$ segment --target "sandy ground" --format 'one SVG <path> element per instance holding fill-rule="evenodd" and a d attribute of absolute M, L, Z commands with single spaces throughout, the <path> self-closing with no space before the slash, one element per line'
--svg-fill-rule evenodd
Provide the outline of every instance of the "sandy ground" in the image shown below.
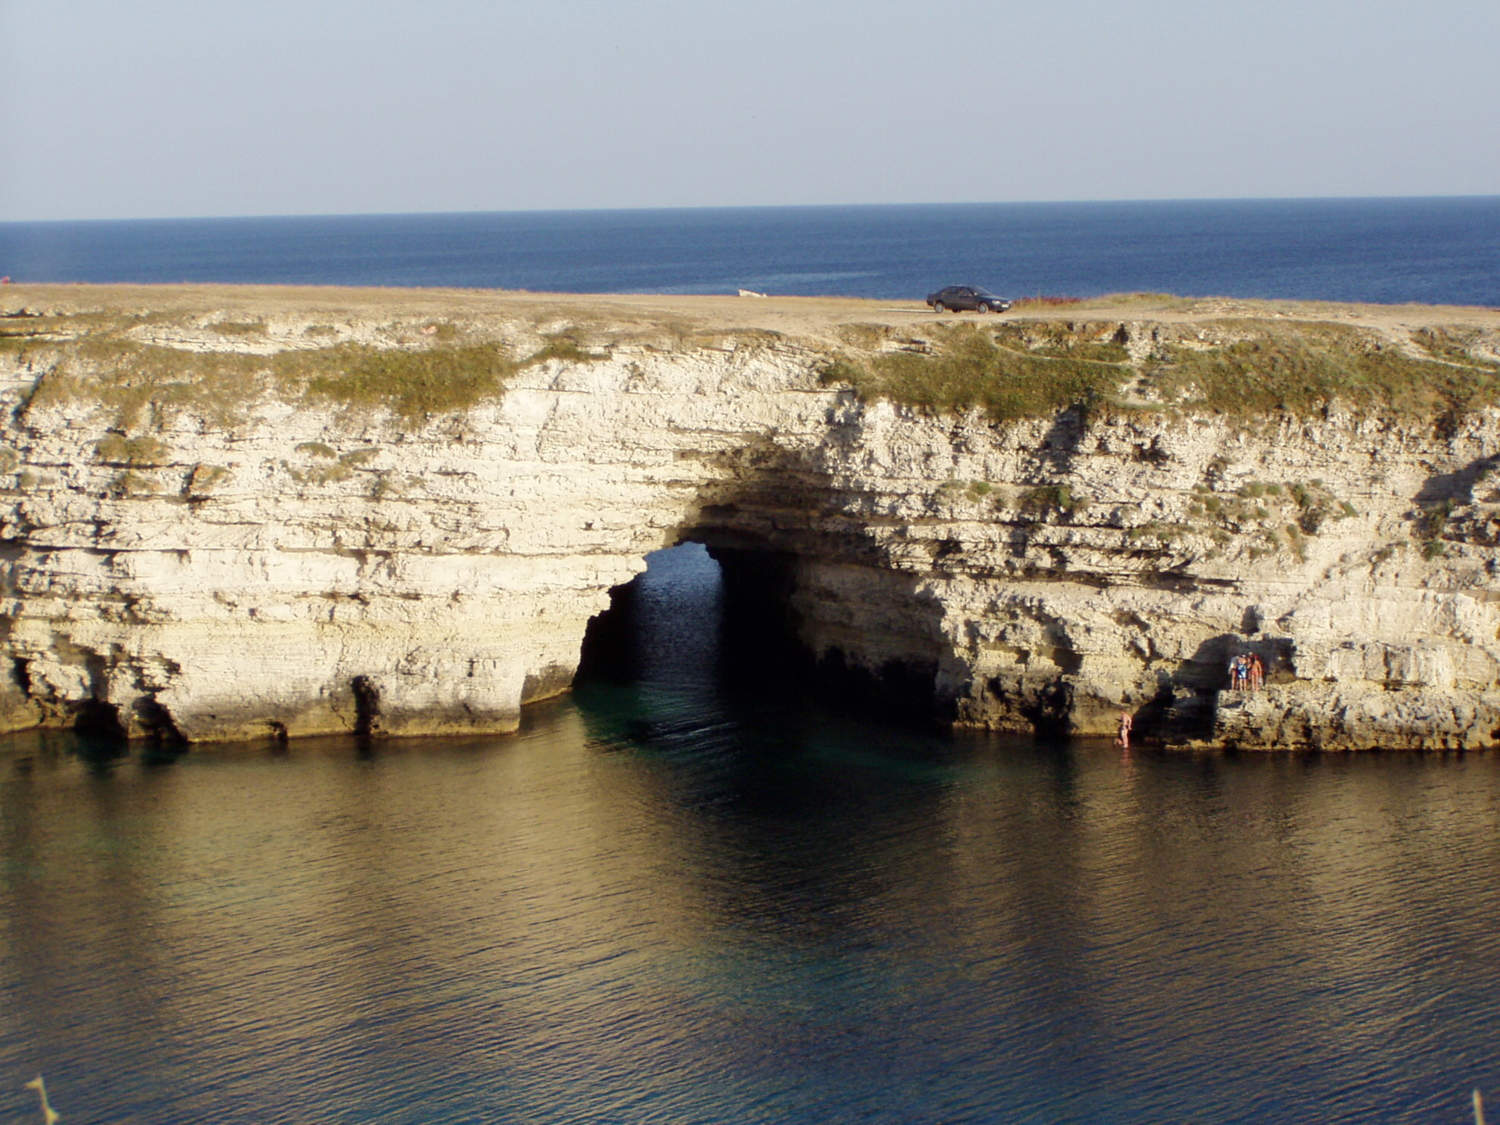
<path fill-rule="evenodd" d="M 879 324 L 912 329 L 947 321 L 1056 320 L 1196 322 L 1234 317 L 1336 322 L 1402 334 L 1418 327 L 1444 325 L 1500 329 L 1500 310 L 1457 306 L 1339 304 L 1335 303 L 1134 296 L 1106 297 L 1065 306 L 1026 306 L 998 316 L 969 313 L 936 315 L 922 301 L 891 301 L 845 298 L 553 294 L 497 290 L 310 287 L 233 285 L 24 285 L 0 286 L 0 315 L 28 311 L 79 312 L 92 310 L 197 315 L 220 313 L 228 317 L 285 314 L 365 319 L 396 317 L 531 318 L 554 315 L 598 322 L 686 324 L 715 331 L 762 329 L 800 338 L 835 340 L 838 326 L 852 324 Z"/>

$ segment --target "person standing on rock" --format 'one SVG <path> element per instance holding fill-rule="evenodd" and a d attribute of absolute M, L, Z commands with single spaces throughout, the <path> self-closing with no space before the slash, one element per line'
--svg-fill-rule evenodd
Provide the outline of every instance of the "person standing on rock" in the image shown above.
<path fill-rule="evenodd" d="M 1133 719 L 1127 711 L 1122 710 L 1119 716 L 1117 737 L 1115 741 L 1115 746 L 1122 749 L 1129 749 L 1129 739 L 1133 724 Z"/>
<path fill-rule="evenodd" d="M 1250 690 L 1258 693 L 1264 681 L 1264 666 L 1258 654 L 1252 653 L 1249 657 L 1249 670 Z"/>

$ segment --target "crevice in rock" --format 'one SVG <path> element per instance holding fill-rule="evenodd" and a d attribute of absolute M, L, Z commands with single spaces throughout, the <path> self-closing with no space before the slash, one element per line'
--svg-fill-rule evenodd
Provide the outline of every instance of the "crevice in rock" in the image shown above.
<path fill-rule="evenodd" d="M 153 693 L 138 698 L 133 707 L 136 724 L 142 735 L 156 745 L 174 747 L 185 746 L 188 741 L 179 730 L 168 709 L 158 701 Z"/>
<path fill-rule="evenodd" d="M 732 684 L 758 690 L 777 687 L 805 675 L 813 660 L 800 641 L 801 622 L 792 602 L 796 587 L 795 558 L 787 553 L 711 546 L 708 553 L 720 567 L 723 578 L 723 616 L 721 624 L 721 661 L 723 672 Z"/>
<path fill-rule="evenodd" d="M 833 648 L 824 653 L 816 664 L 818 686 L 840 702 L 855 703 L 882 716 L 906 722 L 948 724 L 956 717 L 957 701 L 937 689 L 938 664 L 918 661 L 888 661 L 875 671 L 850 660 L 843 651 Z"/>
<path fill-rule="evenodd" d="M 118 706 L 96 699 L 90 699 L 78 704 L 74 713 L 73 727 L 79 735 L 108 742 L 125 742 L 129 734 L 121 720 Z"/>
<path fill-rule="evenodd" d="M 354 678 L 351 684 L 355 707 L 355 720 L 354 733 L 361 737 L 367 737 L 375 733 L 376 725 L 380 710 L 380 691 L 370 677 L 362 675 Z"/>
<path fill-rule="evenodd" d="M 632 641 L 639 587 L 635 580 L 610 589 L 610 606 L 589 620 L 582 643 L 578 667 L 572 680 L 576 684 L 592 680 L 624 683 L 638 675 L 638 658 Z"/>
<path fill-rule="evenodd" d="M 1031 723 L 1038 737 L 1047 739 L 1064 738 L 1071 734 L 1074 694 L 1074 686 L 1069 680 L 1060 677 L 1041 688 L 1022 709 L 1022 714 Z"/>
<path fill-rule="evenodd" d="M 90 652 L 85 655 L 84 663 L 89 677 L 90 697 L 73 705 L 73 727 L 82 736 L 108 741 L 127 741 L 128 730 L 121 717 L 118 705 L 106 701 L 108 690 L 108 662 L 103 654 Z"/>
<path fill-rule="evenodd" d="M 1196 720 L 1202 717 L 1193 712 L 1194 730 L 1186 733 L 1178 729 L 1187 715 L 1177 711 L 1178 699 L 1172 685 L 1169 681 L 1161 683 L 1155 695 L 1132 713 L 1134 734 L 1142 738 L 1164 738 L 1197 732 Z M 1188 713 L 1194 710 L 1189 706 Z"/>

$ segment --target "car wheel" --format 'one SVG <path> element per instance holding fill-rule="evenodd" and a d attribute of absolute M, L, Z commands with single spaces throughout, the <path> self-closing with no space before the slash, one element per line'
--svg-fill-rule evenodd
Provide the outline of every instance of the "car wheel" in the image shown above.
<path fill-rule="evenodd" d="M 988 313 L 992 311 L 991 306 L 985 302 L 980 302 L 977 306 L 976 312 L 983 314 Z"/>
<path fill-rule="evenodd" d="M 941 301 L 936 301 L 933 305 L 934 312 L 941 314 L 947 311 L 945 304 Z"/>

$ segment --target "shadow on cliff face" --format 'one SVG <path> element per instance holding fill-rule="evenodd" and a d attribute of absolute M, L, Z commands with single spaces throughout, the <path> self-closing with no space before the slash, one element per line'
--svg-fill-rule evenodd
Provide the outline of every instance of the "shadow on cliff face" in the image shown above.
<path fill-rule="evenodd" d="M 83 742 L 92 746 L 123 746 L 131 740 L 140 740 L 144 752 L 171 754 L 181 750 L 187 743 L 166 708 L 149 692 L 137 695 L 127 707 L 108 701 L 108 660 L 100 653 L 89 653 L 84 657 L 90 684 L 90 698 L 68 705 L 70 725 Z M 22 689 L 29 694 L 32 688 L 23 663 L 18 665 L 15 674 Z"/>
<path fill-rule="evenodd" d="M 1414 498 L 1419 505 L 1426 506 L 1448 502 L 1463 504 L 1473 503 L 1475 487 L 1490 478 L 1500 467 L 1500 456 L 1478 458 L 1454 472 L 1436 473 L 1427 478 Z"/>
<path fill-rule="evenodd" d="M 952 718 L 952 707 L 941 686 L 941 605 L 920 592 L 920 576 L 895 565 L 872 527 L 890 522 L 880 513 L 866 510 L 868 493 L 829 472 L 829 465 L 847 465 L 860 438 L 860 425 L 832 418 L 817 447 L 792 449 L 768 435 L 738 448 L 709 455 L 716 473 L 696 495 L 697 509 L 680 530 L 682 541 L 702 544 L 721 569 L 722 621 L 718 663 L 729 689 L 797 694 L 815 690 L 824 703 L 845 704 L 903 722 L 924 725 Z M 946 561 L 934 557 L 933 569 L 943 570 Z M 620 604 L 628 604 L 632 594 L 620 593 Z"/>
<path fill-rule="evenodd" d="M 1044 437 L 1041 445 L 1037 451 L 1037 458 L 1056 473 L 1069 473 L 1089 431 L 1091 413 L 1088 406 L 1080 404 L 1058 412 Z"/>
<path fill-rule="evenodd" d="M 1222 693 L 1230 690 L 1229 661 L 1236 656 L 1254 654 L 1260 658 L 1268 683 L 1290 676 L 1295 643 L 1287 638 L 1226 633 L 1212 637 L 1200 644 L 1190 659 L 1183 662 L 1161 693 L 1136 714 L 1136 729 L 1145 735 L 1165 738 L 1169 741 L 1211 739 L 1215 733 Z"/>

